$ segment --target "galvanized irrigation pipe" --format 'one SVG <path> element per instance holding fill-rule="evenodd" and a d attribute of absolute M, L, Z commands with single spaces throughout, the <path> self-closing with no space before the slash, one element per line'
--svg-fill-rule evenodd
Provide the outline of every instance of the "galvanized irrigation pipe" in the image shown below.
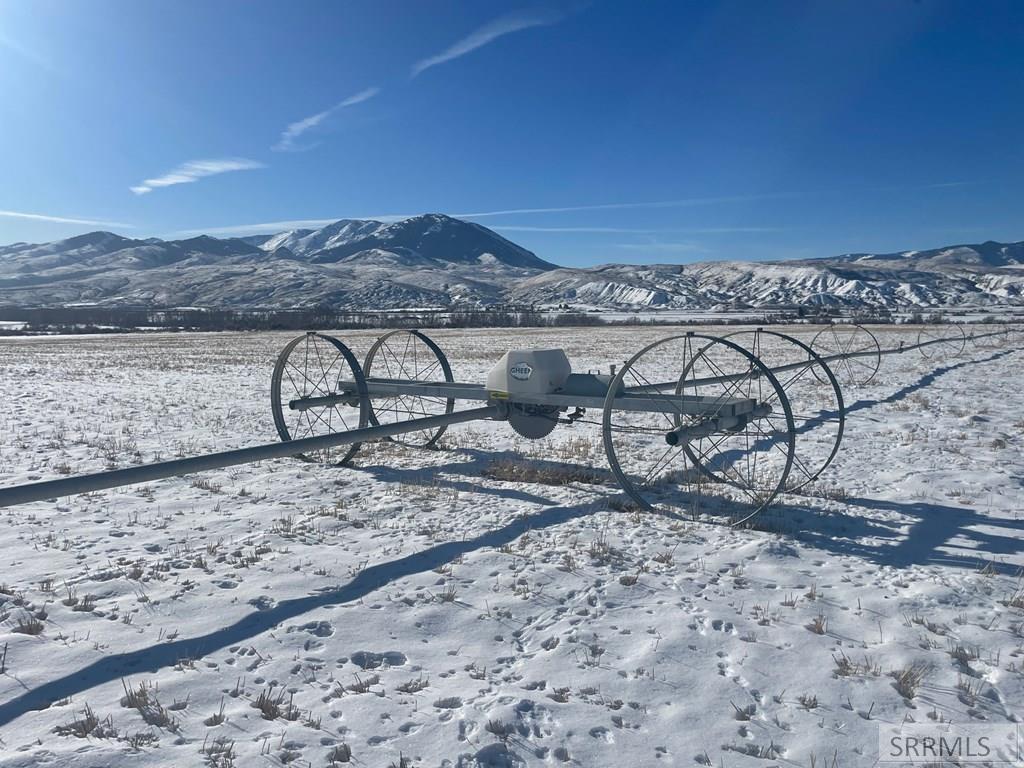
<path fill-rule="evenodd" d="M 945 337 L 911 345 L 838 354 L 819 357 L 823 361 L 828 363 L 840 360 L 898 354 L 919 349 L 936 344 L 970 340 L 1003 335 L 1005 331 L 958 337 Z M 749 372 L 687 380 L 685 384 L 686 388 L 705 386 L 742 380 L 750 376 Z M 678 386 L 678 380 L 626 387 L 626 391 L 632 393 L 650 391 L 658 391 Z M 812 366 L 816 361 L 809 359 L 769 369 L 775 375 Z"/>
<path fill-rule="evenodd" d="M 507 405 L 498 404 L 445 414 L 290 441 L 269 444 L 170 461 L 147 464 L 134 467 L 0 489 L 0 508 L 31 502 L 123 486 L 269 459 L 287 457 L 332 447 L 386 437 L 420 429 L 428 429 L 484 419 L 500 419 L 506 416 Z"/>

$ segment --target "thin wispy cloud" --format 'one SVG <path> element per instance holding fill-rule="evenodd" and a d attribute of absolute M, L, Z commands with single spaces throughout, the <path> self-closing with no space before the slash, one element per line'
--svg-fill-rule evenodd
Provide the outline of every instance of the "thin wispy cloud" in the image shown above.
<path fill-rule="evenodd" d="M 789 195 L 749 195 L 741 196 L 695 198 L 660 201 L 615 203 L 592 205 L 512 209 L 467 213 L 449 214 L 456 218 L 469 219 L 511 215 L 549 214 L 554 213 L 630 209 L 687 207 L 780 198 Z M 398 221 L 417 215 L 413 213 L 339 217 L 331 219 L 315 219 L 287 220 L 201 229 L 182 230 L 175 234 L 207 234 L 236 235 L 270 233 L 299 228 L 318 228 L 343 218 L 389 222 Z M 492 226 L 496 230 L 530 232 L 602 232 L 624 234 L 705 234 L 780 231 L 773 228 L 735 227 L 688 229 L 640 229 L 609 227 L 531 227 L 524 225 Z"/>
<path fill-rule="evenodd" d="M 648 209 L 686 207 L 782 198 L 792 195 L 745 195 L 743 196 L 733 196 L 694 198 L 660 201 L 609 203 L 605 204 L 568 206 L 537 208 L 526 208 L 451 214 L 459 218 L 479 218 L 510 215 L 522 215 L 609 210 Z"/>
<path fill-rule="evenodd" d="M 489 228 L 496 231 L 525 232 L 619 234 L 656 235 L 685 234 L 724 234 L 763 233 L 788 231 L 782 228 L 763 227 L 645 228 L 584 226 L 553 227 L 521 225 L 494 225 Z M 205 234 L 230 236 L 235 235 L 274 233 L 292 229 L 307 228 L 320 228 L 344 218 L 385 222 L 394 222 L 410 218 L 419 214 L 408 213 L 404 214 L 383 214 L 359 216 L 345 216 L 323 219 L 284 220 L 198 229 L 181 230 L 173 234 L 184 235 Z M 592 210 L 594 206 L 553 209 L 521 209 L 517 211 L 500 211 L 471 214 L 451 214 L 456 218 L 469 218 L 516 213 L 548 213 L 558 211 Z M 607 207 L 616 208 L 624 205 L 630 207 L 644 207 L 648 206 L 665 207 L 665 203 L 613 204 Z M 684 201 L 671 201 L 679 204 Z"/>
<path fill-rule="evenodd" d="M 948 182 L 941 182 L 922 185 L 925 188 L 947 188 L 956 187 L 969 186 L 979 183 L 972 181 L 950 181 Z"/>
<path fill-rule="evenodd" d="M 470 219 L 511 215 L 555 214 L 559 213 L 614 210 L 678 208 L 712 205 L 798 198 L 814 194 L 839 193 L 845 191 L 837 189 L 812 192 L 802 192 L 704 197 L 656 201 L 628 202 L 586 205 L 509 209 L 451 214 L 458 218 Z M 895 187 L 879 187 L 876 189 L 937 189 L 961 187 L 979 183 L 970 181 L 951 181 L 945 182 Z M 711 229 L 704 232 L 711 233 L 717 230 Z M 756 228 L 748 231 L 761 231 Z"/>
<path fill-rule="evenodd" d="M 333 114 L 343 109 L 366 101 L 379 94 L 381 89 L 377 87 L 370 87 L 342 101 L 328 109 L 288 125 L 282 133 L 278 142 L 272 149 L 276 151 L 300 151 L 311 146 L 301 147 L 296 146 L 295 141 L 305 132 L 318 126 Z"/>
<path fill-rule="evenodd" d="M 26 220 L 60 224 L 95 226 L 115 228 L 135 228 L 131 224 L 83 218 L 75 218 L 4 210 L 0 210 L 0 217 L 12 218 Z"/>
<path fill-rule="evenodd" d="M 349 219 L 363 221 L 375 221 L 387 223 L 404 220 L 417 214 L 388 214 L 386 215 L 360 216 L 338 216 L 333 218 L 321 219 L 282 220 L 277 221 L 183 230 L 175 231 L 174 235 L 192 235 L 201 234 L 233 236 L 238 235 L 248 235 L 276 233 L 294 229 L 317 229 L 344 219 Z"/>
<path fill-rule="evenodd" d="M 195 235 L 199 234 L 220 235 L 270 234 L 288 230 L 305 228 L 316 229 L 335 222 L 337 218 L 330 219 L 314 219 L 288 220 L 238 225 L 182 230 L 177 231 L 171 234 L 178 235 Z"/>
<path fill-rule="evenodd" d="M 729 234 L 778 232 L 783 230 L 771 227 L 738 227 L 647 229 L 639 228 L 597 227 L 582 226 L 578 227 L 562 227 L 522 226 L 510 225 L 508 226 L 496 226 L 490 227 L 497 231 L 531 232 L 570 233 L 646 234 Z"/>
<path fill-rule="evenodd" d="M 51 60 L 42 54 L 14 38 L 7 36 L 0 29 L 0 48 L 5 48 L 30 61 L 44 70 L 52 73 L 57 72 Z"/>
<path fill-rule="evenodd" d="M 155 178 L 147 179 L 138 185 L 130 187 L 131 191 L 137 195 L 147 194 L 154 189 L 187 183 L 193 183 L 202 178 L 229 172 L 256 169 L 265 167 L 263 163 L 243 158 L 225 158 L 221 159 L 190 161 L 163 175 Z"/>
<path fill-rule="evenodd" d="M 551 25 L 559 21 L 561 16 L 549 11 L 535 10 L 514 12 L 498 18 L 478 28 L 443 51 L 414 63 L 411 68 L 411 77 L 416 77 L 426 70 L 438 65 L 461 57 L 488 44 L 501 37 L 512 33 L 534 27 Z"/>

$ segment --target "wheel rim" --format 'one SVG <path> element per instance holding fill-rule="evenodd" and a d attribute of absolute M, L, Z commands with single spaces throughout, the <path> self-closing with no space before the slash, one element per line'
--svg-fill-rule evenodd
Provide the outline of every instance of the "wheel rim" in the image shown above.
<path fill-rule="evenodd" d="M 415 330 L 397 330 L 380 337 L 370 349 L 365 359 L 364 370 L 367 379 L 398 379 L 406 381 L 434 382 L 441 381 L 450 383 L 454 380 L 448 360 L 440 348 L 427 335 Z M 375 425 L 396 423 L 413 419 L 452 413 L 455 405 L 455 399 L 423 395 L 371 397 L 369 419 Z M 446 425 L 430 429 L 422 429 L 388 439 L 408 446 L 425 448 L 434 446 L 447 429 Z"/>
<path fill-rule="evenodd" d="M 695 519 L 743 524 L 771 503 L 783 488 L 792 466 L 795 437 L 789 401 L 776 378 L 757 358 L 733 342 L 704 335 L 691 334 L 664 339 L 646 347 L 625 363 L 614 379 L 604 402 L 603 437 L 609 464 L 626 493 L 644 508 L 672 512 L 685 512 Z M 679 428 L 698 430 L 712 419 L 728 418 L 730 403 L 738 398 L 764 403 L 770 399 L 774 412 L 747 422 L 732 431 L 721 431 L 674 445 L 666 445 L 666 432 Z M 622 391 L 657 401 L 658 394 L 678 394 L 708 398 L 699 415 L 674 406 L 671 412 L 645 413 L 616 408 L 616 394 Z M 665 375 L 674 369 L 684 373 L 665 383 Z M 722 375 L 734 378 L 724 383 L 707 382 Z"/>
<path fill-rule="evenodd" d="M 793 459 L 793 466 L 786 487 L 786 491 L 798 491 L 819 478 L 836 457 L 844 434 L 845 424 L 845 405 L 840 385 L 832 370 L 810 346 L 792 336 L 778 332 L 759 329 L 734 332 L 724 338 L 734 340 L 773 370 L 793 364 L 801 364 L 797 369 L 775 373 L 790 405 L 797 439 Z M 765 349 L 764 338 L 783 341 L 772 349 Z"/>
<path fill-rule="evenodd" d="M 861 325 L 837 325 L 833 324 L 818 332 L 814 337 L 810 345 L 825 362 L 832 365 L 831 369 L 836 379 L 844 386 L 865 385 L 871 382 L 879 369 L 881 360 L 881 349 L 875 335 Z M 829 360 L 832 356 L 858 354 L 858 357 Z M 826 380 L 816 368 L 811 371 L 825 384 Z"/>
<path fill-rule="evenodd" d="M 983 325 L 973 329 L 972 334 L 979 337 L 973 340 L 976 346 L 983 349 L 994 349 L 998 347 L 1008 339 L 1009 335 L 1008 329 L 1004 329 L 994 330 L 990 327 L 987 328 Z"/>
<path fill-rule="evenodd" d="M 281 439 L 287 441 L 342 432 L 367 426 L 369 407 L 364 378 L 358 362 L 347 347 L 335 338 L 319 333 L 308 333 L 291 340 L 279 355 L 272 378 L 272 409 L 276 428 Z M 343 464 L 349 461 L 360 446 L 355 443 L 298 455 L 301 460 L 320 463 Z M 291 408 L 292 401 L 308 398 L 332 397 L 340 393 L 342 381 L 354 383 L 357 393 L 349 400 L 300 410 Z"/>
<path fill-rule="evenodd" d="M 957 324 L 952 326 L 922 327 L 918 334 L 917 343 L 937 342 L 924 347 L 920 347 L 919 351 L 924 359 L 933 359 L 944 356 L 957 357 L 962 354 L 966 346 L 967 337 L 961 325 Z M 958 336 L 953 332 L 954 327 L 959 334 Z"/>

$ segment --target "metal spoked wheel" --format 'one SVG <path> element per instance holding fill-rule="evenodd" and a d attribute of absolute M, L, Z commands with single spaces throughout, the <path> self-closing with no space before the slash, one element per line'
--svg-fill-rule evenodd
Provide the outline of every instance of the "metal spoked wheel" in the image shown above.
<path fill-rule="evenodd" d="M 838 452 L 845 430 L 845 406 L 840 385 L 832 370 L 810 346 L 787 334 L 760 329 L 735 332 L 725 337 L 738 343 L 773 370 L 790 404 L 797 439 L 792 468 L 785 490 L 792 492 L 803 488 L 818 478 L 833 461 Z"/>
<path fill-rule="evenodd" d="M 359 363 L 349 349 L 337 339 L 320 333 L 310 332 L 294 339 L 285 346 L 279 356 L 273 373 L 271 398 L 274 421 L 281 440 L 287 441 L 336 433 L 366 427 L 370 411 L 365 382 Z M 297 457 L 306 461 L 339 464 L 347 462 L 360 447 L 358 443 L 311 452 Z"/>
<path fill-rule="evenodd" d="M 778 380 L 762 362 L 734 342 L 703 335 L 689 334 L 663 339 L 641 350 L 622 367 L 609 387 L 603 410 L 603 439 L 609 464 L 625 492 L 643 508 L 687 514 L 694 518 L 740 525 L 770 504 L 783 489 L 793 463 L 796 433 L 788 399 Z"/>
<path fill-rule="evenodd" d="M 875 335 L 861 325 L 831 325 L 818 332 L 813 339 L 810 345 L 827 364 L 831 365 L 835 377 L 843 386 L 866 385 L 874 378 L 880 366 L 881 360 L 881 348 Z M 816 369 L 811 370 L 825 384 L 825 380 Z"/>
<path fill-rule="evenodd" d="M 961 325 L 925 326 L 920 329 L 917 339 L 917 344 L 928 344 L 918 348 L 924 360 L 948 357 L 958 357 L 963 353 L 967 342 L 967 337 Z"/>
<path fill-rule="evenodd" d="M 1009 337 L 1008 329 L 1004 328 L 996 328 L 991 326 L 979 325 L 972 328 L 972 335 L 975 345 L 982 349 L 996 349 L 1005 343 Z"/>
<path fill-rule="evenodd" d="M 381 380 L 397 379 L 420 382 L 453 382 L 454 378 L 446 356 L 431 338 L 417 330 L 397 330 L 380 337 L 367 353 L 363 369 L 367 378 Z M 423 417 L 453 413 L 455 399 L 422 394 L 375 397 L 371 400 L 370 420 L 375 425 L 395 423 Z M 445 432 L 446 426 L 406 433 L 389 439 L 412 447 L 432 447 Z"/>

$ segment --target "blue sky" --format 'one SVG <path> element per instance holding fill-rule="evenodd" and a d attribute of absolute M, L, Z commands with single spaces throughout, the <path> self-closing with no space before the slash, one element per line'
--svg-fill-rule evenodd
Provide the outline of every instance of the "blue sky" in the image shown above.
<path fill-rule="evenodd" d="M 535 5 L 483 2 L 283 2 L 0 0 L 0 242 L 52 240 L 100 228 L 136 237 L 263 232 L 338 218 L 398 216 L 437 211 L 471 218 L 561 264 L 805 257 L 1024 238 L 1024 39 L 1024 3 L 925 0 L 769 2 L 578 2 L 556 0 Z"/>

